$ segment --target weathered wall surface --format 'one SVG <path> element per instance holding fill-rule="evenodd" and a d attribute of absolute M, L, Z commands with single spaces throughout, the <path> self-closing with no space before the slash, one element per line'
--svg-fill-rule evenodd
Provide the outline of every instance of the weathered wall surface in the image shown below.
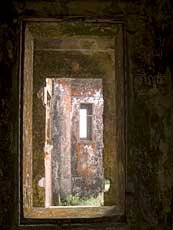
<path fill-rule="evenodd" d="M 71 196 L 71 176 L 72 178 L 71 171 L 71 134 L 69 131 L 71 128 L 70 116 L 71 106 L 71 86 L 70 82 L 63 80 L 55 81 L 55 89 L 53 99 L 52 117 L 53 121 L 52 140 L 53 148 L 52 163 L 53 197 L 53 205 L 59 205 L 58 201 L 65 201 L 70 194 Z M 59 200 L 58 198 L 59 195 Z"/>
<path fill-rule="evenodd" d="M 19 49 L 19 17 L 23 16 L 56 17 L 66 15 L 76 15 L 106 17 L 124 19 L 127 32 L 127 74 L 128 96 L 128 119 L 127 117 L 128 131 L 127 170 L 126 201 L 127 203 L 126 213 L 127 217 L 125 227 L 118 224 L 116 228 L 111 224 L 98 223 L 96 224 L 83 225 L 83 229 L 131 229 L 140 230 L 148 229 L 171 230 L 173 219 L 172 215 L 173 211 L 173 100 L 173 86 L 172 82 L 173 76 L 173 43 L 172 2 L 168 0 L 142 1 L 66 1 L 43 1 L 4 1 L 0 9 L 0 72 L 1 76 L 0 81 L 0 92 L 1 96 L 0 103 L 1 118 L 0 125 L 0 194 L 0 223 L 1 229 L 17 229 L 17 175 L 18 171 L 17 162 L 17 135 L 18 125 L 17 121 L 18 113 L 18 71 Z M 72 225 L 67 224 L 68 229 L 73 229 Z M 42 229 L 34 226 L 31 229 Z M 45 226 L 44 229 L 51 229 Z M 24 226 L 23 229 L 30 229 Z M 57 227 L 61 228 L 60 223 Z"/>
<path fill-rule="evenodd" d="M 104 177 L 103 173 L 103 108 L 103 99 L 102 80 L 98 79 L 76 79 L 71 82 L 72 104 L 72 126 L 71 130 L 72 150 L 72 179 L 73 185 L 72 189 L 73 195 L 85 198 L 97 197 L 103 190 Z M 91 137 L 86 140 L 81 140 L 79 136 L 80 110 L 80 105 L 83 103 L 88 103 L 92 106 L 92 110 L 90 115 L 92 115 L 91 122 L 92 122 L 91 129 Z M 90 73 L 89 65 L 88 67 L 88 73 Z"/>
<path fill-rule="evenodd" d="M 55 80 L 54 91 L 52 101 L 52 133 L 52 143 L 53 147 L 52 156 L 52 167 L 53 205 L 60 205 L 58 201 L 64 202 L 72 195 L 84 198 L 96 196 L 103 191 L 103 162 L 102 158 L 103 142 L 103 123 L 102 119 L 103 109 L 103 98 L 101 81 L 97 79 L 88 80 L 84 79 L 73 79 L 69 80 L 62 79 L 58 80 Z M 92 103 L 93 116 L 92 119 L 92 140 L 80 140 L 79 135 L 80 103 Z"/>

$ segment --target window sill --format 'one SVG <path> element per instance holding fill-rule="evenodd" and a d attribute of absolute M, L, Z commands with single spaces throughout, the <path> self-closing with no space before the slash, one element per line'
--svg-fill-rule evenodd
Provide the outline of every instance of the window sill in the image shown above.
<path fill-rule="evenodd" d="M 25 218 L 48 219 L 65 219 L 72 218 L 70 219 L 77 218 L 101 218 L 105 217 L 122 216 L 123 214 L 119 209 L 118 211 L 116 206 L 105 206 L 101 207 L 81 206 L 75 206 L 57 207 L 53 206 L 49 208 L 34 208 L 26 210 L 25 211 Z"/>

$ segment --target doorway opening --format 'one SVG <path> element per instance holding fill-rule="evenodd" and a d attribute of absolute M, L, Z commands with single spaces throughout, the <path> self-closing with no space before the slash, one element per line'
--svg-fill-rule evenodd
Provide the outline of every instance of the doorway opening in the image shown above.
<path fill-rule="evenodd" d="M 44 160 L 45 166 L 45 176 L 44 180 L 45 196 L 45 207 L 60 206 L 100 206 L 104 205 L 105 181 L 109 181 L 104 179 L 103 154 L 103 115 L 104 105 L 102 85 L 102 79 L 98 79 L 50 78 L 46 78 L 46 86 L 44 87 L 42 100 L 45 108 L 45 144 L 44 148 L 45 156 Z M 109 182 L 105 185 L 108 186 Z"/>

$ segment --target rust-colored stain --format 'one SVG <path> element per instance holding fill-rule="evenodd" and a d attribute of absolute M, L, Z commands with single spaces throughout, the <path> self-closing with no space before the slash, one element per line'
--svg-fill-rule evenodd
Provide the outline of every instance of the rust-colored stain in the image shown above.
<path fill-rule="evenodd" d="M 92 143 L 92 148 L 95 154 L 96 148 L 96 143 Z"/>
<path fill-rule="evenodd" d="M 48 153 L 46 151 L 44 158 L 46 160 L 48 160 L 50 158 Z"/>
<path fill-rule="evenodd" d="M 63 88 L 66 93 L 65 92 L 64 99 L 64 104 L 66 107 L 67 111 L 71 111 L 71 86 L 67 80 L 59 80 L 59 82 Z"/>
<path fill-rule="evenodd" d="M 77 146 L 77 170 L 78 174 L 84 177 L 85 177 L 85 179 L 86 183 L 90 183 L 86 181 L 90 181 L 89 177 L 93 176 L 93 168 L 94 168 L 98 165 L 91 165 L 88 160 L 89 158 L 89 153 L 86 151 L 84 151 L 84 146 L 86 145 L 78 143 Z M 93 155 L 95 154 L 96 148 L 96 144 L 94 143 L 91 144 L 93 151 Z"/>

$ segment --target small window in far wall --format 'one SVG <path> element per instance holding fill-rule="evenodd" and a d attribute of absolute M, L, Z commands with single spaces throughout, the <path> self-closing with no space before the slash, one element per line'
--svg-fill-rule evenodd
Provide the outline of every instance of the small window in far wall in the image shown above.
<path fill-rule="evenodd" d="M 92 138 L 92 104 L 81 104 L 80 107 L 80 139 L 83 140 L 91 140 Z"/>

